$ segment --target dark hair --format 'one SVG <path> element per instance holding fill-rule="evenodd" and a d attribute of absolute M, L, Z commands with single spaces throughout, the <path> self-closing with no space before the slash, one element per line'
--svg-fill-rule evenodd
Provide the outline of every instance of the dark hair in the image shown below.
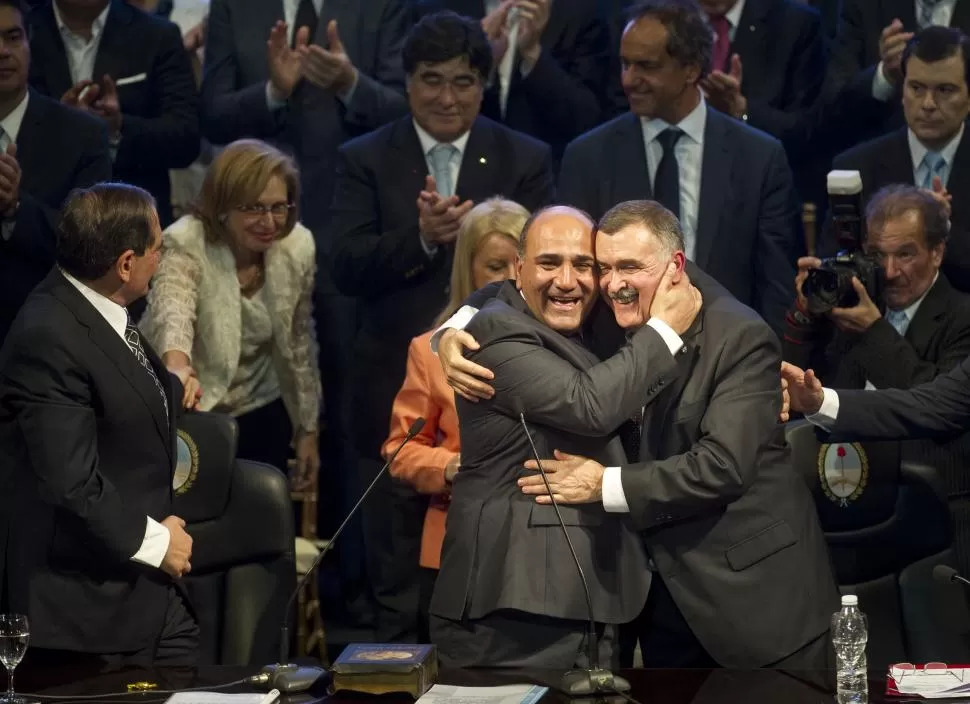
<path fill-rule="evenodd" d="M 420 63 L 438 64 L 460 57 L 466 57 L 471 68 L 485 80 L 491 73 L 493 62 L 492 50 L 487 37 L 479 22 L 450 11 L 442 11 L 425 16 L 414 26 L 406 37 L 402 51 L 402 60 L 404 69 L 407 75 L 413 75 Z"/>
<path fill-rule="evenodd" d="M 905 79 L 909 58 L 915 57 L 927 63 L 933 63 L 950 58 L 961 52 L 964 64 L 964 83 L 970 82 L 970 39 L 959 29 L 941 26 L 931 26 L 917 32 L 906 45 L 901 61 L 901 70 Z"/>
<path fill-rule="evenodd" d="M 627 23 L 635 22 L 648 17 L 656 20 L 664 26 L 668 34 L 666 52 L 683 66 L 693 65 L 698 67 L 702 77 L 710 72 L 712 63 L 713 35 L 704 13 L 694 0 L 641 0 L 629 8 L 627 15 Z"/>
<path fill-rule="evenodd" d="M 632 200 L 619 203 L 604 214 L 597 225 L 597 231 L 609 236 L 631 226 L 643 226 L 656 236 L 665 250 L 670 254 L 678 250 L 684 251 L 684 238 L 681 224 L 675 215 L 658 202 L 647 200 Z"/>
<path fill-rule="evenodd" d="M 68 273 L 81 280 L 94 281 L 106 275 L 121 255 L 130 250 L 140 257 L 153 245 L 157 217 L 155 199 L 145 190 L 128 184 L 105 182 L 86 189 L 76 189 L 70 193 L 62 208 L 57 241 L 57 263 Z"/>
<path fill-rule="evenodd" d="M 890 185 L 882 188 L 873 195 L 866 208 L 866 224 L 869 232 L 881 229 L 890 221 L 911 212 L 918 213 L 925 244 L 930 249 L 934 249 L 948 240 L 950 223 L 945 206 L 926 190 L 910 185 Z"/>
<path fill-rule="evenodd" d="M 24 25 L 27 25 L 27 17 L 29 9 L 25 2 L 22 0 L 0 0 L 0 6 L 6 6 L 18 11 L 21 15 Z"/>
<path fill-rule="evenodd" d="M 554 209 L 567 209 L 576 215 L 586 219 L 589 223 L 591 228 L 595 231 L 595 223 L 589 214 L 578 208 L 571 206 L 559 204 L 551 204 L 543 207 L 534 211 L 524 224 L 518 240 L 518 253 L 520 257 L 524 257 L 529 232 L 539 218 L 544 214 Z"/>

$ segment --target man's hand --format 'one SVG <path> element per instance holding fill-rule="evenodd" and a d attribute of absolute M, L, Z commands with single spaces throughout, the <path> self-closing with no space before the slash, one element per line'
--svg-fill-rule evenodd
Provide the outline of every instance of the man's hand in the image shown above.
<path fill-rule="evenodd" d="M 66 91 L 61 97 L 60 102 L 71 107 L 87 111 L 99 93 L 100 89 L 92 80 L 82 80 Z"/>
<path fill-rule="evenodd" d="M 852 285 L 858 297 L 859 301 L 856 305 L 850 308 L 834 308 L 828 313 L 828 317 L 835 323 L 838 328 L 846 332 L 858 334 L 864 332 L 883 316 L 868 294 L 865 288 L 857 277 L 852 277 Z"/>
<path fill-rule="evenodd" d="M 915 34 L 911 32 L 905 32 L 902 22 L 898 18 L 882 30 L 879 42 L 880 59 L 882 63 L 882 72 L 885 79 L 895 87 L 899 87 L 902 81 L 901 59 L 907 43 Z"/>
<path fill-rule="evenodd" d="M 822 385 L 812 370 L 804 371 L 798 367 L 787 362 L 782 362 L 781 372 L 783 381 L 787 383 L 788 392 L 790 397 L 790 410 L 810 415 L 818 412 L 824 399 L 824 394 Z"/>
<path fill-rule="evenodd" d="M 700 85 L 705 94 L 707 101 L 718 110 L 739 119 L 747 112 L 748 105 L 747 100 L 741 91 L 743 75 L 743 66 L 739 56 L 735 53 L 731 58 L 729 73 L 715 70 L 701 80 Z"/>
<path fill-rule="evenodd" d="M 291 478 L 291 485 L 294 491 L 304 491 L 314 488 L 317 484 L 320 465 L 318 433 L 302 433 L 296 442 L 295 450 L 296 462 L 293 476 Z"/>
<path fill-rule="evenodd" d="M 499 6 L 481 20 L 481 26 L 487 37 L 492 47 L 493 61 L 496 66 L 500 63 L 508 47 L 507 26 L 508 13 L 518 0 L 504 0 Z"/>
<path fill-rule="evenodd" d="M 17 157 L 17 145 L 11 141 L 4 153 L 0 153 L 0 214 L 4 217 L 11 217 L 15 214 L 19 200 L 19 188 L 21 180 L 21 171 Z"/>
<path fill-rule="evenodd" d="M 463 220 L 466 214 L 474 207 L 474 202 L 469 200 L 461 204 L 458 197 L 454 195 L 444 199 L 437 193 L 435 179 L 429 175 L 426 179 L 425 189 L 420 193 L 416 203 L 418 214 L 418 222 L 420 235 L 428 245 L 448 244 L 456 239 Z"/>
<path fill-rule="evenodd" d="M 548 24 L 550 13 L 551 0 L 517 0 L 515 5 L 519 10 L 519 29 L 517 42 L 519 51 L 523 60 L 529 68 L 535 65 L 541 52 L 541 37 Z"/>
<path fill-rule="evenodd" d="M 807 301 L 803 293 L 803 286 L 811 271 L 821 266 L 821 259 L 815 257 L 808 256 L 797 259 L 797 273 L 795 279 L 796 294 L 798 305 L 801 311 L 808 312 Z"/>
<path fill-rule="evenodd" d="M 191 571 L 191 562 L 193 539 L 185 530 L 185 520 L 173 515 L 168 517 L 160 523 L 169 530 L 170 536 L 169 547 L 159 568 L 174 578 L 180 578 Z"/>
<path fill-rule="evenodd" d="M 941 177 L 934 175 L 932 182 L 932 189 L 928 191 L 945 209 L 947 218 L 952 218 L 952 196 L 943 184 Z"/>
<path fill-rule="evenodd" d="M 300 51 L 307 48 L 309 40 L 309 28 L 303 27 L 296 29 L 295 48 L 291 49 L 287 38 L 288 26 L 285 22 L 277 21 L 271 30 L 267 44 L 267 53 L 270 78 L 270 90 L 274 98 L 282 102 L 289 98 L 302 77 L 302 61 Z"/>
<path fill-rule="evenodd" d="M 91 104 L 91 112 L 100 117 L 106 122 L 111 136 L 116 137 L 120 136 L 123 120 L 119 98 L 115 82 L 107 73 L 103 77 L 99 95 Z"/>
<path fill-rule="evenodd" d="M 699 290 L 691 284 L 687 272 L 682 272 L 678 281 L 674 280 L 677 270 L 675 264 L 669 264 L 651 301 L 648 313 L 650 318 L 656 318 L 667 324 L 679 335 L 687 331 L 699 312 L 702 304 L 702 296 Z"/>
<path fill-rule="evenodd" d="M 350 59 L 340 39 L 336 20 L 331 20 L 327 27 L 329 50 L 316 45 L 302 46 L 299 50 L 304 75 L 311 83 L 326 90 L 331 90 L 339 95 L 346 94 L 357 80 L 357 71 Z"/>
<path fill-rule="evenodd" d="M 444 471 L 444 476 L 445 480 L 448 484 L 452 483 L 460 468 L 460 454 L 453 457 L 446 465 Z"/>
<path fill-rule="evenodd" d="M 495 392 L 493 387 L 480 380 L 494 380 L 494 374 L 489 370 L 466 359 L 463 355 L 465 350 L 479 350 L 479 344 L 468 332 L 448 328 L 442 335 L 439 341 L 438 354 L 441 365 L 449 385 L 456 393 L 466 400 L 475 403 L 480 399 L 490 400 Z"/>
<path fill-rule="evenodd" d="M 546 474 L 556 503 L 573 504 L 594 503 L 602 500 L 602 482 L 605 468 L 596 461 L 554 450 L 554 460 L 542 460 L 542 467 Z M 553 503 L 540 473 L 532 476 L 520 478 L 518 484 L 524 494 L 536 496 L 536 502 L 542 504 Z M 525 469 L 537 471 L 538 466 L 535 460 L 530 460 L 525 463 Z"/>
<path fill-rule="evenodd" d="M 204 18 L 183 36 L 183 45 L 188 53 L 194 53 L 204 47 L 206 37 L 208 21 L 208 15 Z"/>

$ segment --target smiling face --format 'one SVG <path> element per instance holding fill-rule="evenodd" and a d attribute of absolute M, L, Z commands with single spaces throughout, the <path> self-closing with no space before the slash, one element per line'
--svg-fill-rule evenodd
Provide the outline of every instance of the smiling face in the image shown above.
<path fill-rule="evenodd" d="M 462 56 L 439 63 L 420 62 L 408 80 L 407 87 L 410 110 L 416 122 L 438 142 L 451 143 L 470 129 L 479 113 L 483 96 L 483 84 L 481 76 L 471 68 L 467 57 Z"/>
<path fill-rule="evenodd" d="M 272 176 L 257 201 L 250 203 L 246 203 L 230 211 L 226 225 L 235 246 L 248 251 L 259 253 L 266 252 L 280 236 L 286 224 L 290 206 L 285 180 L 277 176 Z"/>
<path fill-rule="evenodd" d="M 599 284 L 601 293 L 613 312 L 619 326 L 625 329 L 640 327 L 650 319 L 650 309 L 654 295 L 668 266 L 672 262 L 678 267 L 677 277 L 683 270 L 686 260 L 682 251 L 668 252 L 657 237 L 643 224 L 625 226 L 613 234 L 598 232 L 596 238 L 596 254 L 599 271 Z"/>
<path fill-rule="evenodd" d="M 537 216 L 526 234 L 526 246 L 518 264 L 517 284 L 533 314 L 551 328 L 562 333 L 572 333 L 578 330 L 592 306 L 596 292 L 593 246 L 593 224 L 576 211 L 566 207 L 554 207 Z"/>

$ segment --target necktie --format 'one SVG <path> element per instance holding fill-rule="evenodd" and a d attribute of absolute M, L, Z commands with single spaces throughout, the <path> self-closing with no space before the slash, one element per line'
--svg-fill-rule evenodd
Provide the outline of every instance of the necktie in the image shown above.
<path fill-rule="evenodd" d="M 9 136 L 4 129 L 0 126 L 0 153 L 5 153 L 12 140 L 11 140 Z"/>
<path fill-rule="evenodd" d="M 447 198 L 454 194 L 454 185 L 451 170 L 452 159 L 458 154 L 458 149 L 450 144 L 438 144 L 429 151 L 432 170 L 432 175 L 436 181 L 437 191 L 442 197 Z"/>
<path fill-rule="evenodd" d="M 730 48 L 730 32 L 731 26 L 729 20 L 723 15 L 711 15 L 708 20 L 715 34 L 712 57 L 712 70 L 727 71 Z"/>
<path fill-rule="evenodd" d="M 140 364 L 150 376 L 161 398 L 165 413 L 167 419 L 169 411 L 167 398 L 160 381 L 146 354 L 140 338 L 139 332 L 137 328 L 131 321 L 129 317 L 125 332 L 125 338 L 132 352 Z"/>
<path fill-rule="evenodd" d="M 933 16 L 938 5 L 940 4 L 941 0 L 921 0 L 919 3 L 919 24 L 920 28 L 925 28 L 934 25 Z"/>
<path fill-rule="evenodd" d="M 905 312 L 901 310 L 888 310 L 886 314 L 886 321 L 902 336 L 904 336 L 908 327 L 909 320 Z"/>
<path fill-rule="evenodd" d="M 669 127 L 659 134 L 656 139 L 663 149 L 663 154 L 656 173 L 654 184 L 654 199 L 663 205 L 677 217 L 680 218 L 680 207 L 679 166 L 675 150 L 675 146 L 684 133 L 679 128 Z"/>
<path fill-rule="evenodd" d="M 312 0 L 301 0 L 298 6 L 293 25 L 292 38 L 292 45 L 295 46 L 297 33 L 300 28 L 305 26 L 309 28 L 309 37 L 311 44 L 315 36 L 317 27 L 318 19 L 317 13 Z"/>
<path fill-rule="evenodd" d="M 939 176 L 945 186 L 947 181 L 943 178 L 946 165 L 946 161 L 940 153 L 936 152 L 928 151 L 924 156 L 922 163 L 925 168 L 921 187 L 927 189 L 932 189 L 933 178 Z"/>

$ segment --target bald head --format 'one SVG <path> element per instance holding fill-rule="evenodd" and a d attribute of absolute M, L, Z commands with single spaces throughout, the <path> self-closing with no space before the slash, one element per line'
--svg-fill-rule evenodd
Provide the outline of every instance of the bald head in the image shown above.
<path fill-rule="evenodd" d="M 551 206 L 536 212 L 525 225 L 519 243 L 519 257 L 517 284 L 534 316 L 559 332 L 570 333 L 577 331 L 590 308 L 596 294 L 595 263 L 593 253 L 593 234 L 595 226 L 591 218 L 580 210 L 566 206 Z"/>

